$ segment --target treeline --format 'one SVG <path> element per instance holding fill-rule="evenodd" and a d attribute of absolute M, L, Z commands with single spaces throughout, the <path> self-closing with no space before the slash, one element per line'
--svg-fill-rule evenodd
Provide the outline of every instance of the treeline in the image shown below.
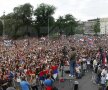
<path fill-rule="evenodd" d="M 54 34 L 58 33 L 60 34 L 64 33 L 68 35 L 72 35 L 75 34 L 75 28 L 77 27 L 78 23 L 74 17 L 70 14 L 65 15 L 63 16 L 59 16 L 58 20 L 57 18 L 56 20 L 53 16 L 55 12 L 56 8 L 55 6 L 42 3 L 43 4 L 40 4 L 35 10 L 33 7 L 30 3 L 26 3 L 26 4 L 18 6 L 13 9 L 13 12 L 10 13 L 6 15 L 2 15 L 0 18 L 0 35 L 8 35 L 10 37 L 15 38 L 27 36 L 33 37 L 31 36 L 37 36 L 48 35 L 48 31 L 50 34 Z"/>

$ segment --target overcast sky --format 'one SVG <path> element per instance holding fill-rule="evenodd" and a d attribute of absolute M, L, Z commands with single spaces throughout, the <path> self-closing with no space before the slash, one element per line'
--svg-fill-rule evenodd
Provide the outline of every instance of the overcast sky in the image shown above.
<path fill-rule="evenodd" d="M 56 18 L 58 18 L 58 16 L 67 14 L 71 14 L 76 18 L 79 20 L 86 20 L 95 18 L 100 17 L 98 18 L 103 17 L 108 17 L 108 0 L 0 0 L 0 16 L 4 14 L 3 13 L 5 10 L 6 14 L 12 12 L 14 7 L 15 7 L 22 4 L 27 3 L 29 3 L 33 5 L 35 9 L 40 3 L 44 3 L 53 5 L 57 8 L 56 9 L 54 16 Z"/>

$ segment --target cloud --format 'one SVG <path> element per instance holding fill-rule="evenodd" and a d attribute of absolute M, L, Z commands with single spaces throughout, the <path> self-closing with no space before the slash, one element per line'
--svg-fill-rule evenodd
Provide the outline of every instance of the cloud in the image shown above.
<path fill-rule="evenodd" d="M 53 5 L 57 8 L 54 15 L 55 19 L 56 18 L 61 15 L 62 16 L 69 13 L 73 15 L 74 17 L 78 19 L 85 20 L 92 18 L 103 17 L 107 17 L 108 15 L 107 9 L 108 7 L 108 0 L 0 0 L 0 15 L 2 15 L 5 9 L 6 13 L 6 14 L 10 12 L 12 12 L 13 8 L 19 5 L 26 3 L 31 3 L 34 7 L 35 9 L 39 4 L 44 3 Z"/>
<path fill-rule="evenodd" d="M 95 0 L 91 0 L 87 3 L 86 3 L 85 7 L 81 10 L 82 12 L 81 13 L 85 14 L 83 15 L 89 18 L 93 18 L 102 17 L 107 17 L 108 15 L 107 9 L 108 7 L 108 0 L 97 0 L 99 1 Z"/>

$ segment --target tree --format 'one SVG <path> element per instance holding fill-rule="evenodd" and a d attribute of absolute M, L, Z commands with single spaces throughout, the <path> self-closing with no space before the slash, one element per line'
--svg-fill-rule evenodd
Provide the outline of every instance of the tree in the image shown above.
<path fill-rule="evenodd" d="M 77 23 L 77 22 L 74 17 L 70 14 L 66 14 L 65 16 L 61 16 L 57 19 L 56 24 L 59 28 L 60 30 L 61 31 L 66 33 L 67 34 L 71 35 L 75 34 L 75 29 L 78 24 Z"/>
<path fill-rule="evenodd" d="M 54 23 L 54 19 L 52 15 L 54 14 L 56 8 L 54 6 L 42 3 L 43 4 L 40 4 L 34 12 L 35 18 L 35 24 L 38 31 L 38 35 L 40 35 L 40 27 L 47 27 L 48 25 L 48 23 L 51 27 Z"/>
<path fill-rule="evenodd" d="M 2 35 L 3 31 L 3 25 L 1 21 L 0 22 L 0 35 Z"/>
<path fill-rule="evenodd" d="M 98 31 L 99 33 L 100 31 L 100 21 L 97 17 L 97 19 L 94 25 L 94 31 L 97 36 Z"/>
<path fill-rule="evenodd" d="M 2 16 L 0 17 L 3 18 L 4 17 L 4 34 L 9 36 L 10 37 L 15 37 L 17 34 L 17 30 L 20 26 L 21 24 L 22 26 L 22 20 L 20 19 L 16 19 L 16 17 L 14 13 L 12 13 L 14 12 L 10 13 L 4 16 Z"/>
<path fill-rule="evenodd" d="M 5 15 L 4 19 L 5 17 L 5 34 L 11 37 L 25 36 L 25 35 L 29 36 L 31 31 L 30 32 L 30 28 L 28 32 L 28 26 L 32 25 L 32 21 L 33 7 L 31 4 L 27 3 L 23 5 L 21 5 L 19 6 L 14 8 L 12 13 L 10 13 L 6 15 Z M 21 27 L 24 27 L 24 29 L 26 25 L 26 30 L 23 30 L 23 29 L 19 31 L 20 26 Z M 3 17 L 4 16 L 0 17 L 3 18 Z M 19 33 L 20 31 L 20 35 Z"/>
<path fill-rule="evenodd" d="M 19 6 L 14 8 L 14 10 L 13 10 L 16 16 L 23 20 L 23 23 L 26 24 L 27 23 L 26 20 L 27 18 L 27 20 L 32 19 L 33 10 L 33 6 L 31 4 L 27 3 L 23 5 L 21 5 Z"/>
<path fill-rule="evenodd" d="M 55 12 L 56 8 L 52 5 L 44 4 L 45 3 L 40 4 L 33 12 L 33 6 L 31 4 L 27 3 L 26 4 L 20 5 L 14 8 L 12 12 L 4 16 L 1 16 L 0 19 L 5 19 L 5 34 L 9 35 L 11 37 L 20 37 L 28 35 L 26 36 L 28 36 L 33 34 L 34 36 L 34 33 L 39 36 L 43 33 L 39 32 L 41 31 L 45 33 L 44 35 L 47 35 L 48 33 L 47 29 L 48 31 L 49 29 L 49 33 L 53 31 L 56 32 L 57 32 L 58 29 L 56 28 L 59 28 L 59 32 L 61 33 L 64 32 L 68 34 L 69 35 L 73 35 L 75 32 L 74 31 L 77 25 L 77 22 L 75 18 L 70 14 L 68 14 L 64 16 L 60 16 L 57 20 L 56 23 L 54 18 L 53 15 Z M 0 29 L 1 29 L 4 28 L 0 22 L 0 24 L 1 28 Z M 33 15 L 35 16 L 35 20 L 33 20 Z M 2 31 L 0 32 L 1 34 L 2 32 Z M 33 28 L 32 30 L 30 29 Z"/>
<path fill-rule="evenodd" d="M 56 22 L 56 26 L 59 28 L 60 32 L 61 35 L 63 32 L 63 28 L 65 28 L 65 18 L 64 20 L 63 16 L 59 16 L 59 17 Z"/>
<path fill-rule="evenodd" d="M 27 29 L 26 27 L 27 31 L 25 32 L 27 36 L 28 35 L 29 35 L 30 30 L 29 32 L 28 29 L 28 25 L 29 27 L 32 23 L 32 18 L 33 10 L 33 6 L 31 4 L 27 3 L 23 5 L 21 5 L 19 6 L 14 8 L 14 12 L 17 20 L 18 19 L 19 19 L 23 21 L 23 25 L 26 25 Z"/>
<path fill-rule="evenodd" d="M 65 17 L 67 27 L 70 27 L 69 31 L 70 29 L 69 33 L 70 35 L 74 35 L 75 33 L 75 27 L 77 26 L 77 22 L 74 17 L 70 14 L 66 14 Z"/>

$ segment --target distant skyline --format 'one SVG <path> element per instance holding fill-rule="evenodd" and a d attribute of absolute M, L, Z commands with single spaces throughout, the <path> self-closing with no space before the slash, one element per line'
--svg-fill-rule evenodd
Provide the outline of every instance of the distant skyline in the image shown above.
<path fill-rule="evenodd" d="M 13 11 L 13 8 L 19 5 L 26 4 L 24 3 L 29 3 L 34 6 L 34 8 L 35 10 L 37 6 L 42 3 L 53 5 L 57 8 L 56 9 L 54 16 L 56 19 L 60 16 L 64 16 L 66 14 L 72 14 L 77 20 L 81 20 L 84 21 L 89 19 L 93 19 L 98 17 L 99 18 L 104 17 L 108 17 L 108 10 L 107 12 L 108 6 L 108 0 L 0 0 L 0 16 L 3 15 L 4 10 L 6 14 L 7 14 Z"/>

